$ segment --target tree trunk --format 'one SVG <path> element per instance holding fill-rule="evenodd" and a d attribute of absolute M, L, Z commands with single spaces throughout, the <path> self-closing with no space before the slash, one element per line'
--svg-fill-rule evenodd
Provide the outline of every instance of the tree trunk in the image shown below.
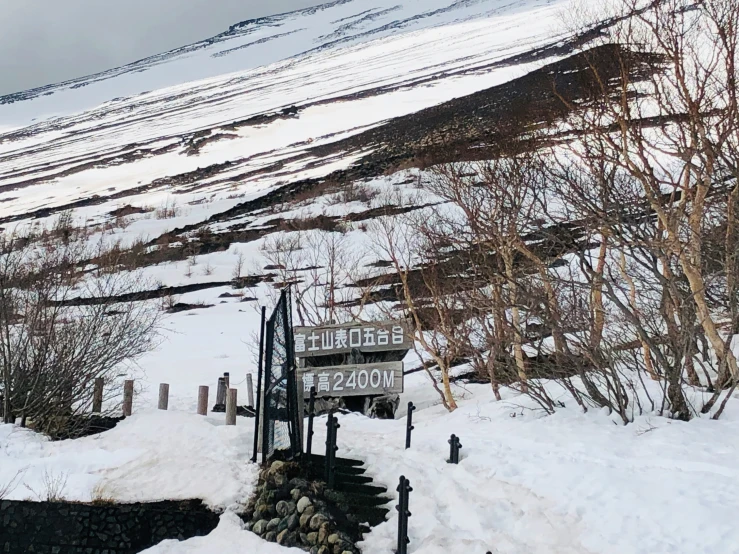
<path fill-rule="evenodd" d="M 512 255 L 508 252 L 503 255 L 508 281 L 512 324 L 514 332 L 513 341 L 514 355 L 522 391 L 528 392 L 527 377 L 523 349 L 523 335 L 521 325 L 520 313 L 517 304 L 517 285 L 514 280 Z"/>
<path fill-rule="evenodd" d="M 628 274 L 626 270 L 626 261 L 624 253 L 622 251 L 619 267 L 622 276 L 629 286 L 629 303 L 634 315 L 638 317 L 639 312 L 637 307 L 636 294 L 636 289 L 634 281 Z M 647 372 L 653 380 L 658 381 L 660 378 L 655 369 L 651 357 L 651 350 L 646 340 L 640 339 L 645 366 Z"/>
<path fill-rule="evenodd" d="M 603 302 L 603 275 L 605 266 L 608 242 L 607 236 L 605 232 L 601 231 L 602 238 L 598 256 L 598 260 L 592 282 L 591 299 L 593 310 L 593 325 L 590 344 L 591 350 L 596 351 L 599 349 L 603 334 L 605 319 L 605 310 Z"/>

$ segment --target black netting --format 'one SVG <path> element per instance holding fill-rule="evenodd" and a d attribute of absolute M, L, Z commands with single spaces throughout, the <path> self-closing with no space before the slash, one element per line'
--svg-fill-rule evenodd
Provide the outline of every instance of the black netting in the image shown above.
<path fill-rule="evenodd" d="M 266 333 L 264 376 L 264 392 L 263 455 L 265 461 L 271 459 L 277 451 L 282 451 L 290 457 L 300 454 L 302 444 L 299 433 L 299 410 L 297 394 L 297 375 L 295 365 L 292 331 L 291 308 L 289 290 L 282 291 L 280 300 L 267 324 Z"/>

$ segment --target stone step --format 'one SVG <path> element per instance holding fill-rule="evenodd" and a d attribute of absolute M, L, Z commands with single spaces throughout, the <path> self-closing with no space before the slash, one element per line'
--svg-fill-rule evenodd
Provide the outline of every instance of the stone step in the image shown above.
<path fill-rule="evenodd" d="M 370 528 L 379 525 L 387 520 L 387 516 L 390 511 L 386 508 L 362 506 L 349 506 L 349 510 L 352 514 L 350 520 L 360 526 L 363 524 L 368 524 Z M 360 531 L 367 532 L 370 530 L 369 529 Z"/>
<path fill-rule="evenodd" d="M 342 466 L 336 466 L 336 471 L 337 475 L 354 476 L 362 476 L 366 471 L 364 467 Z M 313 475 L 318 478 L 322 477 L 325 471 L 325 461 L 321 462 L 322 463 L 312 462 L 305 464 L 306 469 Z"/>
<path fill-rule="evenodd" d="M 369 476 L 363 475 L 364 471 L 362 468 L 361 472 L 351 471 L 346 471 L 347 469 L 352 470 L 356 470 L 361 468 L 352 468 L 340 467 L 336 469 L 335 477 L 337 482 L 360 484 L 370 484 L 373 482 L 373 478 Z M 323 480 L 325 476 L 325 466 L 320 466 L 311 465 L 306 468 L 307 472 L 315 479 L 319 480 Z"/>
<path fill-rule="evenodd" d="M 350 476 L 348 475 L 358 476 L 363 475 L 366 471 L 366 469 L 362 467 L 340 466 L 337 466 L 336 471 L 337 475 L 343 475 Z M 320 468 L 324 468 L 323 464 Z"/>
<path fill-rule="evenodd" d="M 348 505 L 349 506 L 361 506 L 378 507 L 390 503 L 393 499 L 388 497 L 374 494 L 368 495 L 346 491 L 332 490 L 325 490 L 325 496 L 334 502 Z"/>
<path fill-rule="evenodd" d="M 377 496 L 385 494 L 387 492 L 387 488 L 382 486 L 363 484 L 349 483 L 345 483 L 337 479 L 335 488 L 339 491 L 368 496 Z"/>
<path fill-rule="evenodd" d="M 337 457 L 335 459 L 335 465 L 338 467 L 360 467 L 364 465 L 364 461 L 359 460 Z M 307 459 L 312 463 L 325 464 L 325 456 L 323 455 L 311 454 Z"/>
<path fill-rule="evenodd" d="M 373 483 L 373 478 L 365 475 L 345 474 L 337 470 L 335 477 L 337 483 L 361 485 L 365 485 Z"/>

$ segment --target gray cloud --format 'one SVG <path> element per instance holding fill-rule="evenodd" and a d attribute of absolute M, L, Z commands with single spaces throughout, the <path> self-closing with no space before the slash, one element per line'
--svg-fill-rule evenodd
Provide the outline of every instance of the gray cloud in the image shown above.
<path fill-rule="evenodd" d="M 0 95 L 16 92 L 95 73 L 212 36 L 227 29 L 229 25 L 248 19 L 320 4 L 326 0 L 0 0 Z"/>

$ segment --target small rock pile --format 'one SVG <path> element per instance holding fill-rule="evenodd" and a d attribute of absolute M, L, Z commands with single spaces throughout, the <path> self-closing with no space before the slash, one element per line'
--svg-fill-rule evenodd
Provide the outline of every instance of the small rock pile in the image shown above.
<path fill-rule="evenodd" d="M 247 521 L 247 529 L 267 540 L 284 546 L 301 548 L 311 554 L 361 554 L 355 544 L 357 533 L 350 530 L 352 526 L 336 505 L 325 498 L 323 483 L 302 478 L 300 465 L 294 463 L 275 461 L 261 472 L 256 496 L 251 502 L 244 516 Z"/>

